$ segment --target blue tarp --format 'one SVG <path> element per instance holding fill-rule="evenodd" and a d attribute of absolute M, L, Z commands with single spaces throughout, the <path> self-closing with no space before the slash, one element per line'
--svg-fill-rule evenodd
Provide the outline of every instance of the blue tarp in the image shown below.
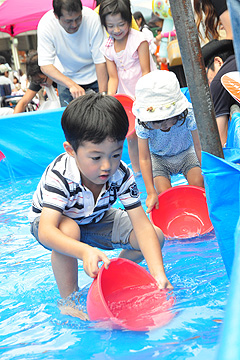
<path fill-rule="evenodd" d="M 220 344 L 217 360 L 235 360 L 240 359 L 240 299 L 240 239 L 240 221 L 239 221 L 236 229 L 235 238 L 235 254 L 232 271 L 230 289 L 224 320 L 223 330 L 221 335 Z"/>
<path fill-rule="evenodd" d="M 4 154 L 13 171 L 15 178 L 32 177 L 41 175 L 48 164 L 59 154 L 64 151 L 62 144 L 64 140 L 64 135 L 61 128 L 61 118 L 64 108 L 46 111 L 39 111 L 28 113 L 17 114 L 3 118 L 0 118 L 0 149 Z M 8 167 L 1 164 L 0 173 L 0 181 L 9 177 L 9 172 Z"/>
<path fill-rule="evenodd" d="M 54 110 L 32 112 L 13 115 L 0 118 L 0 149 L 7 158 L 0 162 L 0 181 L 4 181 L 11 178 L 11 171 L 15 179 L 22 178 L 32 178 L 41 176 L 45 169 L 54 158 L 64 151 L 63 144 L 65 140 L 64 134 L 61 127 L 61 117 L 65 108 L 61 108 Z M 129 160 L 127 149 L 127 144 L 125 144 L 123 152 L 124 158 Z"/>
<path fill-rule="evenodd" d="M 239 193 L 240 171 L 240 166 L 233 161 L 240 161 L 240 149 L 225 149 L 224 153 L 226 160 L 204 152 L 202 152 L 202 169 L 204 176 L 205 187 L 208 207 L 210 218 L 212 222 L 226 269 L 229 276 L 230 276 L 234 255 L 234 235 L 239 217 Z M 231 161 L 228 160 L 228 154 Z"/>

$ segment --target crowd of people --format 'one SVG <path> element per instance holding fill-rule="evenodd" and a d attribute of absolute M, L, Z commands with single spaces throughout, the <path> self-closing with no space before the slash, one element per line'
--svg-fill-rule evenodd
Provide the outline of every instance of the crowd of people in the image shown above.
<path fill-rule="evenodd" d="M 180 173 L 184 175 L 190 185 L 205 187 L 201 171 L 201 147 L 192 106 L 180 89 L 180 81 L 170 69 L 161 70 L 154 59 L 161 34 L 160 25 L 157 41 L 140 11 L 132 14 L 130 0 L 101 0 L 97 12 L 82 6 L 81 0 L 53 0 L 53 10 L 48 11 L 39 22 L 37 33 L 38 41 L 38 51 L 30 54 L 27 61 L 27 73 L 30 83 L 24 95 L 15 108 L 14 113 L 23 112 L 42 87 L 57 88 L 61 106 L 66 107 L 61 122 L 66 140 L 64 144 L 65 153 L 58 156 L 46 169 L 34 194 L 30 216 L 31 232 L 40 244 L 51 251 L 52 267 L 61 297 L 66 299 L 78 290 L 78 259 L 82 259 L 85 272 L 94 279 L 99 271 L 98 264 L 102 261 L 107 269 L 110 261 L 102 250 L 122 248 L 120 256 L 138 262 L 145 258 L 151 273 L 162 289 L 173 289 L 164 271 L 161 249 L 165 240 L 162 231 L 151 223 L 141 205 L 135 177 L 142 174 L 147 194 L 147 212 L 158 206 L 158 195 L 171 187 L 171 175 Z M 206 70 L 214 105 L 222 145 L 226 143 L 228 122 L 231 106 L 236 102 L 221 85 L 221 77 L 225 72 L 237 70 L 232 41 L 232 34 L 226 24 L 226 8 L 216 10 L 216 23 L 211 23 L 208 16 L 207 1 L 193 1 L 199 24 L 202 20 L 202 11 L 206 14 L 206 36 L 214 36 L 202 49 Z M 134 99 L 133 112 L 136 118 L 136 131 L 127 138 L 132 170 L 121 161 L 122 147 L 128 131 L 128 119 L 123 107 L 112 95 L 117 93 L 126 94 Z M 227 39 L 223 40 L 216 39 L 220 21 L 226 29 Z M 86 315 L 69 306 L 61 311 L 87 319 Z M 119 197 L 125 211 L 111 207 Z M 0 80 L 7 70 L 4 64 L 0 66 Z M 12 89 L 17 88 L 19 83 L 16 79 Z M 211 9 L 216 5 L 211 0 Z"/>

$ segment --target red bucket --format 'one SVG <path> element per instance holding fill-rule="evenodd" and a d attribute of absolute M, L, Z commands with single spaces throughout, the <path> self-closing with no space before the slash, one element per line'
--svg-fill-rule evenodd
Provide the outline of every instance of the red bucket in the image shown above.
<path fill-rule="evenodd" d="M 90 320 L 95 321 L 95 320 L 106 321 L 111 328 L 125 328 L 136 331 L 146 331 L 158 327 L 166 325 L 175 315 L 169 309 L 174 303 L 174 298 L 168 296 L 167 290 L 159 290 L 158 286 L 155 280 L 145 269 L 131 261 L 119 258 L 117 259 L 112 259 L 108 269 L 107 270 L 102 266 L 97 277 L 92 283 L 87 296 L 87 310 Z"/>
<path fill-rule="evenodd" d="M 159 209 L 154 208 L 150 214 L 151 221 L 162 230 L 166 238 L 192 238 L 210 232 L 213 228 L 209 215 L 207 205 L 205 191 L 203 188 L 189 185 L 181 185 L 170 188 L 159 195 Z"/>
<path fill-rule="evenodd" d="M 128 129 L 127 137 L 133 133 L 135 129 L 135 117 L 132 112 L 132 108 L 134 100 L 131 96 L 124 94 L 117 94 L 113 95 L 123 106 L 127 114 L 129 122 L 129 131 Z"/>
<path fill-rule="evenodd" d="M 0 161 L 4 159 L 5 157 L 4 153 L 1 151 L 0 152 Z"/>

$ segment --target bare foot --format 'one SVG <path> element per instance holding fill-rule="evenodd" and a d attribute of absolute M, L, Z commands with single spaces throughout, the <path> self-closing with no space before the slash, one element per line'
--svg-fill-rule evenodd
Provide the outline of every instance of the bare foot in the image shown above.
<path fill-rule="evenodd" d="M 70 304 L 60 305 L 59 304 L 59 308 L 61 312 L 61 314 L 68 315 L 75 317 L 77 317 L 84 321 L 89 321 L 89 319 L 88 314 L 79 309 L 73 302 L 72 304 L 68 303 Z"/>

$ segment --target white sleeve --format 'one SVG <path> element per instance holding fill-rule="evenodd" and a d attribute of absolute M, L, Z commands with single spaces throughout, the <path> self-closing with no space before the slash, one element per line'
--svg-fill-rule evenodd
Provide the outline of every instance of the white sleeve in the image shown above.
<path fill-rule="evenodd" d="M 101 24 L 99 15 L 94 12 L 93 13 L 93 18 L 95 18 L 91 25 L 91 44 L 90 42 L 92 57 L 94 64 L 98 64 L 103 63 L 105 62 L 105 58 L 102 53 L 103 52 L 99 51 L 100 48 L 104 41 L 107 37 L 106 31 L 105 30 Z"/>
<path fill-rule="evenodd" d="M 56 55 L 56 52 L 54 44 L 52 30 L 48 20 L 48 18 L 49 18 L 48 13 L 43 16 L 38 25 L 37 32 L 38 50 L 37 48 L 38 54 L 38 62 L 39 66 L 49 65 L 54 64 Z"/>

